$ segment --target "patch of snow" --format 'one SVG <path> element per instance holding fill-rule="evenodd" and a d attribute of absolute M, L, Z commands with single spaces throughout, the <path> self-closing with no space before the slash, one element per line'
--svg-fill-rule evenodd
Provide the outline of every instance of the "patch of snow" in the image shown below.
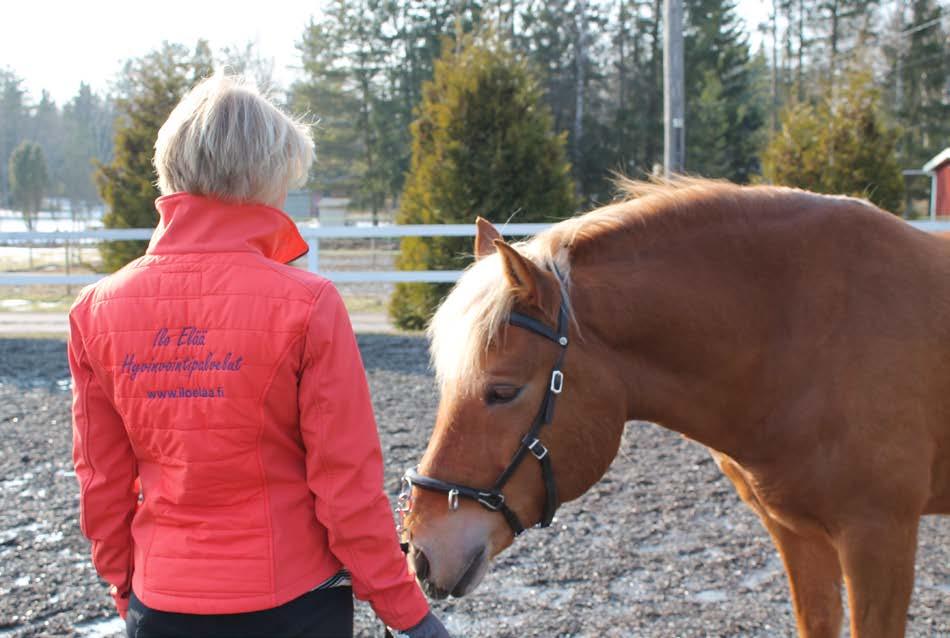
<path fill-rule="evenodd" d="M 50 527 L 49 522 L 45 521 L 34 523 L 9 528 L 4 530 L 0 530 L 0 544 L 5 544 L 16 538 L 22 533 L 30 533 Z"/>
<path fill-rule="evenodd" d="M 39 534 L 35 537 L 35 541 L 41 543 L 56 543 L 63 540 L 64 536 L 63 532 L 59 531 L 53 531 L 55 532 Z"/>
<path fill-rule="evenodd" d="M 81 638 L 106 638 L 118 634 L 124 634 L 125 630 L 125 622 L 119 616 L 83 623 L 75 626 L 76 634 Z"/>
<path fill-rule="evenodd" d="M 693 599 L 697 602 L 705 604 L 710 603 L 717 603 L 726 601 L 728 599 L 728 595 L 724 592 L 720 590 L 704 590 L 694 595 Z"/>
<path fill-rule="evenodd" d="M 0 482 L 0 489 L 13 489 L 21 487 L 26 484 L 26 479 L 20 478 L 16 479 L 11 479 Z"/>
<path fill-rule="evenodd" d="M 742 587 L 749 590 L 757 590 L 764 584 L 770 581 L 777 576 L 781 575 L 780 569 L 776 566 L 766 566 L 766 567 L 749 572 L 741 583 Z"/>

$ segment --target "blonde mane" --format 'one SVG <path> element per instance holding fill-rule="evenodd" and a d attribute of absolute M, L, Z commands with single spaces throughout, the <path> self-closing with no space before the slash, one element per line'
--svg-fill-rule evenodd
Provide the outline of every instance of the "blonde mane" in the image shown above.
<path fill-rule="evenodd" d="M 430 342 L 431 362 L 440 385 L 452 381 L 464 386 L 479 375 L 482 355 L 494 342 L 507 324 L 515 299 L 513 290 L 504 276 L 500 256 L 496 253 L 476 261 L 466 270 L 433 317 L 427 331 Z M 555 264 L 561 275 L 565 299 L 569 298 L 570 266 L 566 250 L 551 250 L 557 246 L 548 240 L 556 230 L 556 226 L 529 241 L 512 244 L 516 249 L 542 269 L 551 270 Z"/>

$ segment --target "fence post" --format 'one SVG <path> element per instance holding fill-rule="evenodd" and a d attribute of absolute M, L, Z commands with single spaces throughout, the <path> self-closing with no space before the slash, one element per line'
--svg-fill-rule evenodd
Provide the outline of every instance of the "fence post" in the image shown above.
<path fill-rule="evenodd" d="M 307 259 L 307 267 L 308 271 L 315 273 L 319 272 L 319 251 L 320 249 L 319 238 L 313 237 L 307 240 L 309 249 Z"/>
<path fill-rule="evenodd" d="M 70 251 L 70 243 L 68 239 L 65 242 L 65 271 L 67 278 L 71 276 Z M 67 283 L 66 290 L 67 297 L 72 295 L 72 286 Z"/>

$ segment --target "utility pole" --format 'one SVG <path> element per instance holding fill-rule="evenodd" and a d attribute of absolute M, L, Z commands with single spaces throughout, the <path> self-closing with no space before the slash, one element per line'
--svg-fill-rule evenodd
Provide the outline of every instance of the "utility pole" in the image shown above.
<path fill-rule="evenodd" d="M 684 62 L 682 25 L 683 19 L 682 0 L 664 0 L 664 132 L 664 174 L 668 177 L 676 173 L 682 173 L 685 165 L 685 120 L 684 97 Z"/>

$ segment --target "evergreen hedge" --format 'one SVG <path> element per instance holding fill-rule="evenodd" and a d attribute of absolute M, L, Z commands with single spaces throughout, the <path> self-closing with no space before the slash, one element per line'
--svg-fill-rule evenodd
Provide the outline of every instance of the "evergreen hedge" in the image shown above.
<path fill-rule="evenodd" d="M 478 214 L 495 223 L 557 221 L 575 212 L 574 188 L 565 154 L 566 133 L 555 134 L 552 115 L 543 102 L 542 89 L 524 60 L 493 37 L 465 37 L 457 48 L 446 40 L 431 82 L 424 84 L 422 101 L 412 126 L 412 160 L 396 222 L 403 224 L 473 223 Z M 403 239 L 396 267 L 403 270 L 452 270 L 464 268 L 471 260 L 473 238 L 411 238 Z M 397 326 L 407 329 L 422 329 L 451 286 L 447 284 L 398 283 L 390 302 L 390 315 Z"/>

